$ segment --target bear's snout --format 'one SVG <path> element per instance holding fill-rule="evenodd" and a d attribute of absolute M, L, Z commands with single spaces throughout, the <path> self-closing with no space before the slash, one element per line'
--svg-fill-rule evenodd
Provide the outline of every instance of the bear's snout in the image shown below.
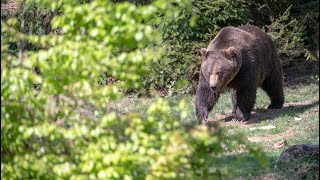
<path fill-rule="evenodd" d="M 210 85 L 210 88 L 214 91 L 216 91 L 217 87 L 216 85 Z"/>

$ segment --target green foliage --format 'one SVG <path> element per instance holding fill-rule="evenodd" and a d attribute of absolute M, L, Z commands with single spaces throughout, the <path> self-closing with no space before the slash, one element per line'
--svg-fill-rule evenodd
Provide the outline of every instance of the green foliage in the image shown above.
<path fill-rule="evenodd" d="M 199 51 L 202 47 L 206 47 L 220 29 L 225 26 L 242 24 L 248 22 L 246 18 L 248 12 L 247 9 L 249 4 L 245 1 L 225 0 L 219 0 L 215 1 L 209 0 L 196 0 L 192 2 L 191 10 L 181 7 L 177 13 L 178 17 L 173 21 L 168 22 L 165 18 L 160 25 L 163 32 L 161 46 L 165 47 L 164 53 L 162 54 L 161 61 L 157 61 L 152 64 L 152 70 L 150 76 L 146 77 L 146 83 L 147 85 L 157 89 L 167 89 L 174 88 L 173 91 L 187 92 L 191 91 L 190 82 L 199 80 L 198 79 L 198 68 L 200 63 L 199 58 Z M 176 84 L 184 84 L 184 87 L 177 87 Z M 182 82 L 188 82 L 190 83 L 180 83 Z"/>
<path fill-rule="evenodd" d="M 273 39 L 278 49 L 278 53 L 282 62 L 283 65 L 287 65 L 291 63 L 294 59 L 292 58 L 300 56 L 304 51 L 303 37 L 304 37 L 306 30 L 305 32 L 306 27 L 305 26 L 302 22 L 297 20 L 297 19 L 290 17 L 290 10 L 291 6 L 287 8 L 287 9 L 278 19 L 272 18 L 272 23 L 269 25 L 265 26 L 266 31 Z"/>
<path fill-rule="evenodd" d="M 44 0 L 38 2 L 50 7 L 51 12 L 59 9 L 59 14 L 52 19 L 52 28 L 62 28 L 62 35 L 29 35 L 17 31 L 18 20 L 1 21 L 1 34 L 4 35 L 1 42 L 1 168 L 1 178 L 10 179 L 167 179 L 190 179 L 214 177 L 221 178 L 229 173 L 214 167 L 214 159 L 224 151 L 231 152 L 243 141 L 238 136 L 231 134 L 227 136 L 223 129 L 201 126 L 188 130 L 181 127 L 180 119 L 185 118 L 184 101 L 176 104 L 172 104 L 160 99 L 150 106 L 145 114 L 126 113 L 121 115 L 114 112 L 106 113 L 105 109 L 111 100 L 119 99 L 125 89 L 141 87 L 141 77 L 148 73 L 151 62 L 159 59 L 158 50 L 149 45 L 158 43 L 160 36 L 155 27 L 149 24 L 159 22 L 159 13 L 166 19 L 174 19 L 178 3 L 186 3 L 178 0 L 166 1 L 155 1 L 147 6 L 139 6 L 129 3 L 114 3 L 103 0 L 92 1 L 88 3 L 81 1 L 50 1 Z M 8 52 L 10 48 L 7 43 L 27 42 L 40 47 L 38 51 L 26 51 L 22 57 Z M 99 85 L 100 76 L 104 73 L 117 79 L 115 84 Z M 89 107 L 91 115 L 84 115 L 78 112 Z M 33 67 L 39 67 L 41 74 L 33 73 Z M 34 84 L 41 84 L 41 90 L 34 89 Z"/>
<path fill-rule="evenodd" d="M 315 1 L 303 2 L 303 1 L 296 4 L 292 4 L 295 5 L 295 6 L 292 11 L 293 16 L 297 18 L 299 18 L 303 17 L 303 21 L 305 24 L 307 28 L 306 29 L 306 36 L 304 37 L 305 41 L 305 46 L 310 50 L 318 50 L 319 48 L 319 0 L 313 0 Z"/>
<path fill-rule="evenodd" d="M 197 0 L 192 2 L 191 11 L 184 9 L 180 9 L 179 13 L 179 17 L 173 22 L 164 21 L 162 25 L 164 30 L 163 35 L 163 40 L 176 40 L 180 42 L 199 41 L 206 39 L 206 36 L 210 35 L 214 32 L 219 30 L 223 27 L 229 25 L 235 25 L 243 23 L 246 23 L 246 9 L 249 4 L 244 1 L 225 0 L 211 1 L 207 0 L 203 1 Z"/>

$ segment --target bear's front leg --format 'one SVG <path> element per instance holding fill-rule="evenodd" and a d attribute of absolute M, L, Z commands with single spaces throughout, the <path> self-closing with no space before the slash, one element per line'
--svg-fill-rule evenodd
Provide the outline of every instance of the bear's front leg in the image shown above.
<path fill-rule="evenodd" d="M 198 103 L 196 103 L 196 113 L 198 121 L 198 124 L 205 124 L 207 122 L 209 110 L 208 111 L 208 106 L 207 108 L 204 104 Z"/>
<path fill-rule="evenodd" d="M 210 88 L 209 84 L 205 82 L 202 82 L 198 87 L 197 91 L 196 92 L 195 104 L 196 108 L 196 113 L 198 121 L 199 124 L 203 124 L 207 122 L 209 113 L 212 109 L 219 98 L 219 94 L 213 92 Z"/>
<path fill-rule="evenodd" d="M 252 87 L 246 87 L 248 88 L 236 90 L 236 92 L 232 94 L 233 98 L 236 98 L 236 105 L 237 107 L 233 110 L 235 114 L 237 122 L 238 121 L 247 121 L 250 119 L 250 115 L 255 103 L 256 97 L 256 88 Z"/>

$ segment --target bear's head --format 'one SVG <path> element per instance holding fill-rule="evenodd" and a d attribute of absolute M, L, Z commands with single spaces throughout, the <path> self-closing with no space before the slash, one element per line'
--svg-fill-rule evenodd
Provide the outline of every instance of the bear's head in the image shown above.
<path fill-rule="evenodd" d="M 208 81 L 212 90 L 217 93 L 223 93 L 226 88 L 228 83 L 236 76 L 239 71 L 241 67 L 242 62 L 241 55 L 234 47 L 231 47 L 227 49 L 217 50 L 210 51 L 204 48 L 201 49 L 202 62 L 201 65 L 201 72 L 206 80 L 207 81 Z"/>

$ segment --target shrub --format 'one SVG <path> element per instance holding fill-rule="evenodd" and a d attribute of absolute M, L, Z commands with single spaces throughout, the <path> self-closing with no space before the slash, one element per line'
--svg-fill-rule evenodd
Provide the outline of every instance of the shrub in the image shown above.
<path fill-rule="evenodd" d="M 306 32 L 305 29 L 306 29 L 305 25 L 296 19 L 291 17 L 290 16 L 290 10 L 291 6 L 287 8 L 287 10 L 280 17 L 276 19 L 274 18 L 271 19 L 272 23 L 271 24 L 264 27 L 266 32 L 272 37 L 276 44 L 277 45 L 278 53 L 282 62 L 284 66 L 288 65 L 293 61 L 295 57 L 298 57 L 302 55 L 304 51 L 304 46 L 303 42 L 304 40 L 303 38 Z"/>

